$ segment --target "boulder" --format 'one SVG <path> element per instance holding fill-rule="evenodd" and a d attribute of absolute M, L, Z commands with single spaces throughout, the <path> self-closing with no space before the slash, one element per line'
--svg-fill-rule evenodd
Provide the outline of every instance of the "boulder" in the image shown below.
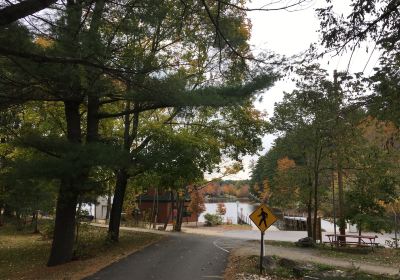
<path fill-rule="evenodd" d="M 294 261 L 289 259 L 283 258 L 281 258 L 280 260 L 279 258 L 278 265 L 289 269 L 294 269 L 292 268 L 296 267 L 297 263 Z"/>
<path fill-rule="evenodd" d="M 310 237 L 305 237 L 300 239 L 296 242 L 295 243 L 296 246 L 303 247 L 313 247 L 315 244 L 312 238 Z"/>

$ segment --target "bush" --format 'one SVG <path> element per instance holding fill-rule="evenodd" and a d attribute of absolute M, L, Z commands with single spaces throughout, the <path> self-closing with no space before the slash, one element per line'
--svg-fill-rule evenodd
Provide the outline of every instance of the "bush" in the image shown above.
<path fill-rule="evenodd" d="M 55 226 L 54 221 L 51 221 L 51 220 L 43 224 L 42 228 L 40 232 L 41 236 L 42 234 L 43 239 L 51 239 L 53 238 Z"/>
<path fill-rule="evenodd" d="M 221 225 L 222 223 L 222 217 L 218 215 L 206 213 L 204 217 L 206 221 L 205 225 L 208 226 L 212 226 Z"/>

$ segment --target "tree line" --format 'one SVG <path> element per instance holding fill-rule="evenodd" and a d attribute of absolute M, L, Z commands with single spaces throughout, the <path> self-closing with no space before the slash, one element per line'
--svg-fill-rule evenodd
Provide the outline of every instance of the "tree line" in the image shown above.
<path fill-rule="evenodd" d="M 351 53 L 362 47 L 364 42 L 372 42 L 381 53 L 380 59 L 372 75 L 367 76 L 362 73 L 348 73 L 348 71 L 329 73 L 314 60 L 322 54 L 314 47 L 311 52 L 312 59 L 307 60 L 294 70 L 296 77 L 296 88 L 291 92 L 285 93 L 283 101 L 275 104 L 275 110 L 271 119 L 269 131 L 277 135 L 274 145 L 266 154 L 260 157 L 253 169 L 251 187 L 251 192 L 273 205 L 287 209 L 293 209 L 299 214 L 304 211 L 313 223 L 307 225 L 308 236 L 316 238 L 317 216 L 337 217 L 340 234 L 345 234 L 346 220 L 357 225 L 360 235 L 363 230 L 386 231 L 394 230 L 397 226 L 394 219 L 399 213 L 399 151 L 400 146 L 399 131 L 400 120 L 399 115 L 399 40 L 398 33 L 400 20 L 397 15 L 400 3 L 396 1 L 350 1 L 351 11 L 347 16 L 335 13 L 335 4 L 328 1 L 328 7 L 316 9 L 320 20 L 321 40 L 318 47 L 324 47 L 323 55 L 340 55 L 347 51 Z"/>

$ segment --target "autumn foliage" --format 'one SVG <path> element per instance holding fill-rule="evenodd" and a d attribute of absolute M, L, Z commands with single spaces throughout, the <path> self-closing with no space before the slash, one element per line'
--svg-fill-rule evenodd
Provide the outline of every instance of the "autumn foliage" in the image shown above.
<path fill-rule="evenodd" d="M 245 183 L 239 184 L 238 185 L 230 183 L 220 182 L 210 182 L 203 188 L 202 188 L 201 192 L 203 195 L 207 195 L 212 197 L 219 196 L 229 195 L 239 197 L 248 197 L 249 193 L 249 185 Z"/>
<path fill-rule="evenodd" d="M 204 199 L 203 195 L 196 189 L 195 189 L 191 191 L 191 201 L 189 207 L 192 212 L 192 213 L 196 214 L 197 220 L 200 215 L 200 214 L 206 210 Z"/>
<path fill-rule="evenodd" d="M 217 206 L 217 214 L 222 216 L 226 214 L 226 207 L 224 203 L 218 203 Z"/>

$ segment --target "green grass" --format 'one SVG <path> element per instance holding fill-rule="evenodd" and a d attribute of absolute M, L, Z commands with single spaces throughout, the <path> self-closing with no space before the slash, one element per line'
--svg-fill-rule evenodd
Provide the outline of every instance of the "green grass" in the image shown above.
<path fill-rule="evenodd" d="M 385 265 L 398 265 L 400 262 L 400 250 L 396 249 L 384 248 L 374 248 L 374 252 L 369 248 L 346 247 L 340 248 L 332 248 L 329 246 L 317 246 L 315 249 L 319 255 L 328 257 L 344 259 L 357 262 L 358 261 L 374 263 Z"/>
<path fill-rule="evenodd" d="M 50 240 L 43 240 L 39 234 L 30 234 L 31 230 L 27 229 L 20 231 L 16 231 L 14 224 L 8 224 L 7 225 L 0 227 L 0 275 L 6 278 L 11 278 L 17 272 L 40 265 L 45 265 L 45 259 L 49 256 Z"/>
<path fill-rule="evenodd" d="M 149 233 L 120 231 L 120 241 L 116 244 L 111 244 L 106 242 L 107 232 L 107 228 L 97 228 L 87 225 L 82 225 L 78 244 L 75 248 L 75 261 L 53 268 L 47 268 L 46 263 L 49 256 L 51 245 L 51 240 L 45 238 L 40 234 L 31 234 L 32 230 L 28 228 L 18 232 L 13 224 L 6 224 L 0 228 L 0 271 L 1 279 L 62 279 L 67 276 L 70 279 L 80 279 L 80 277 L 73 275 L 85 275 L 85 271 L 90 274 L 96 267 L 100 268 L 128 253 L 140 248 L 161 238 L 159 235 Z M 45 228 L 46 224 L 52 221 L 42 221 L 40 228 Z"/>
<path fill-rule="evenodd" d="M 329 271 L 334 269 L 335 268 L 331 266 L 326 264 L 319 263 L 315 263 L 315 267 L 319 270 L 317 271 Z"/>
<path fill-rule="evenodd" d="M 267 240 L 266 239 L 265 244 L 270 245 L 282 247 L 295 247 L 297 246 L 293 243 L 295 242 L 285 241 L 279 241 L 271 240 Z"/>
<path fill-rule="evenodd" d="M 266 273 L 276 276 L 280 278 L 289 279 L 293 277 L 294 277 L 292 270 L 289 269 L 285 267 L 280 266 L 276 268 L 269 272 Z"/>

